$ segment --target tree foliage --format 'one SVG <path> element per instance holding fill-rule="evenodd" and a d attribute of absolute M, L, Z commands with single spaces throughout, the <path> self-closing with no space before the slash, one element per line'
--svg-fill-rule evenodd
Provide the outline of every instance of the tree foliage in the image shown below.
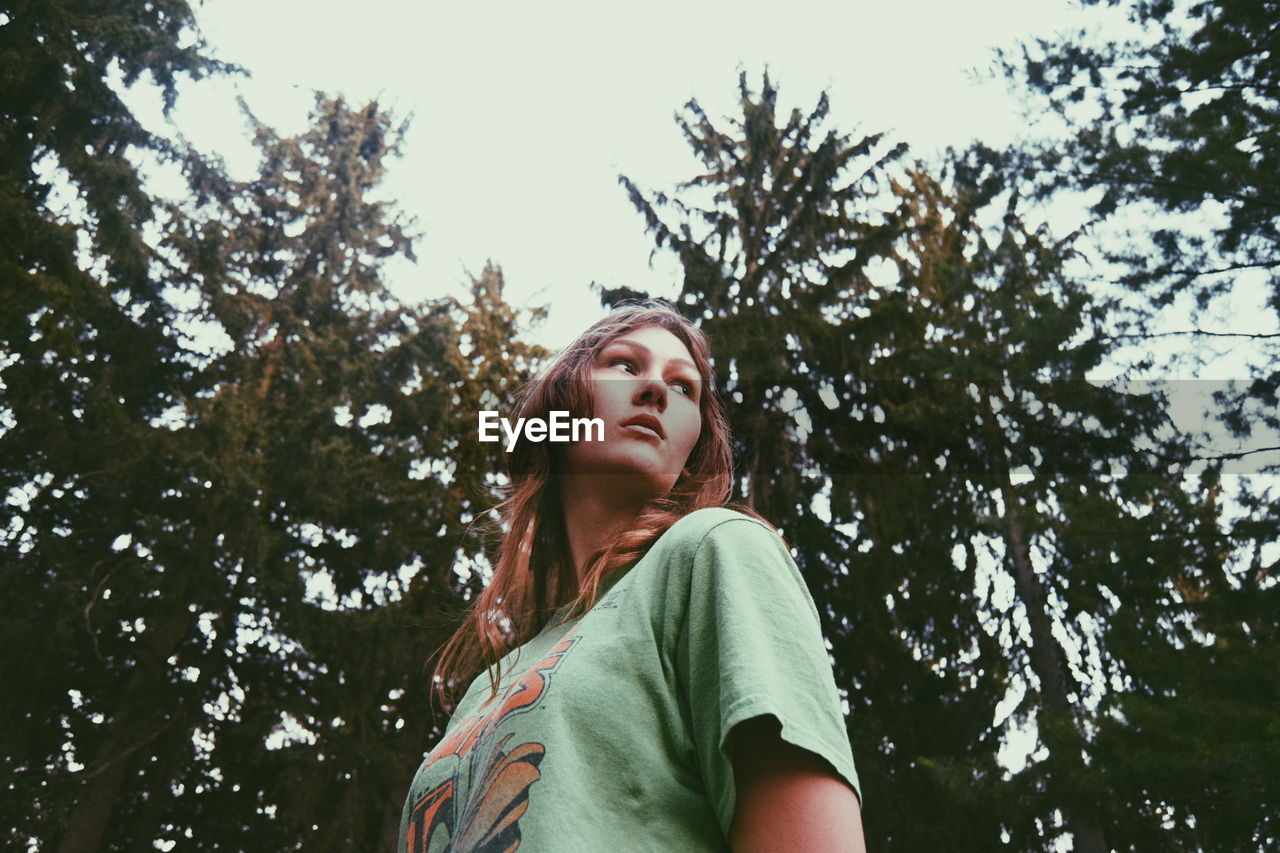
<path fill-rule="evenodd" d="M 157 483 L 178 476 L 170 463 L 171 437 L 151 423 L 176 401 L 184 372 L 170 328 L 175 313 L 161 296 L 163 260 L 147 242 L 143 231 L 161 218 L 130 155 L 147 151 L 194 168 L 195 162 L 181 146 L 150 133 L 133 118 L 108 80 L 114 72 L 124 84 L 149 75 L 172 104 L 178 79 L 219 70 L 198 39 L 190 41 L 191 10 L 186 2 L 128 2 L 105 7 L 69 2 L 7 4 L 0 27 L 0 297 L 0 365 L 4 396 L 0 409 L 0 491 L 5 495 L 4 562 L 12 592 L 2 605 L 6 646 L 3 675 L 24 689 L 5 691 L 2 754 L 7 784 L 5 814 L 15 840 L 49 835 L 51 828 L 71 823 L 67 768 L 86 755 L 68 744 L 72 730 L 103 727 L 87 696 L 109 702 L 122 679 L 150 677 L 141 662 L 104 679 L 104 665 L 117 650 L 97 642 L 94 625 L 103 615 L 91 605 L 104 590 L 98 584 L 130 557 L 114 545 L 143 525 L 163 497 Z M 125 644 L 136 642 L 138 623 L 110 629 Z M 93 763 L 88 771 L 108 779 L 119 765 Z M 120 741 L 120 749 L 138 750 L 140 743 Z"/>
<path fill-rule="evenodd" d="M 382 269 L 390 257 L 413 257 L 411 228 L 379 194 L 386 166 L 398 152 L 404 130 L 381 111 L 318 96 L 309 130 L 288 139 L 255 124 L 261 165 L 254 179 L 236 183 L 200 155 L 140 127 L 113 90 L 150 74 L 172 103 L 176 77 L 217 69 L 204 55 L 185 3 L 114 4 L 112 8 L 53 3 L 9 9 L 1 26 L 6 114 L 0 217 L 5 221 L 0 377 L 0 484 L 9 510 L 4 529 L 3 675 L 24 689 L 5 691 L 0 761 L 5 769 L 7 842 L 16 848 L 86 851 L 191 843 L 202 849 L 384 849 L 396 831 L 404 789 L 435 724 L 428 714 L 423 658 L 447 636 L 449 610 L 462 607 L 461 564 L 481 550 L 462 526 L 492 503 L 493 450 L 466 443 L 480 395 L 504 399 L 541 354 L 513 339 L 520 320 L 503 301 L 501 271 L 489 266 L 473 283 L 473 301 L 402 304 L 386 289 Z M 190 193 L 176 202 L 150 194 L 140 163 L 153 154 L 182 166 Z"/>
<path fill-rule="evenodd" d="M 1184 612 L 1183 578 L 1217 572 L 1221 551 L 1208 506 L 1169 475 L 1168 464 L 1187 462 L 1185 447 L 1166 435 L 1163 402 L 1082 381 L 1106 352 L 1099 336 L 1109 305 L 1096 302 L 1065 272 L 1073 241 L 1024 224 L 1008 172 L 995 155 L 981 149 L 952 155 L 939 178 L 875 136 L 859 139 L 820 129 L 828 110 L 825 96 L 810 114 L 776 115 L 777 90 L 766 75 L 758 94 L 740 77 L 741 111 L 721 129 L 692 101 L 677 120 L 705 169 L 670 195 L 646 192 L 622 179 L 658 246 L 675 250 L 686 270 L 681 300 L 700 308 L 741 445 L 742 495 L 783 528 L 820 606 L 839 682 L 849 691 L 851 739 L 864 777 L 868 837 L 887 849 L 1050 849 L 1068 832 L 1079 850 L 1106 850 L 1116 821 L 1152 822 L 1111 801 L 1096 732 L 1127 688 L 1114 686 L 1134 655 L 1164 636 L 1163 621 Z M 1037 748 L 1022 770 L 999 754 L 1029 735 Z"/>
<path fill-rule="evenodd" d="M 1170 211 L 1209 214 L 1220 226 L 1202 233 L 1167 228 L 1150 234 L 1157 251 L 1149 266 L 1137 267 L 1131 280 L 1138 284 L 1164 280 L 1171 287 L 1197 286 L 1201 304 L 1230 287 L 1243 269 L 1265 269 L 1272 289 L 1269 306 L 1280 311 L 1278 228 L 1280 224 L 1280 153 L 1280 57 L 1280 6 L 1271 1 L 1222 3 L 1133 0 L 1085 0 L 1090 5 L 1122 6 L 1139 32 L 1132 41 L 1102 41 L 1083 32 L 1069 38 L 1023 46 L 1020 56 L 1002 55 L 1004 72 L 1042 97 L 1068 121 L 1073 134 L 1068 145 L 1041 152 L 1050 187 L 1066 185 L 1099 189 L 1094 211 L 1106 215 L 1131 202 L 1146 201 Z"/>
<path fill-rule="evenodd" d="M 782 528 L 819 605 L 863 778 L 868 838 L 879 849 L 1052 850 L 1069 833 L 1077 850 L 1262 849 L 1276 839 L 1277 649 L 1274 500 L 1193 459 L 1159 398 L 1082 381 L 1107 355 L 1114 302 L 1094 296 L 1068 272 L 1078 239 L 1029 224 L 1023 200 L 1037 187 L 1101 187 L 1100 215 L 1141 202 L 1184 213 L 1217 204 L 1225 225 L 1212 234 L 1160 230 L 1128 280 L 1161 305 L 1180 286 L 1216 294 L 1236 271 L 1275 270 L 1273 4 L 1134 4 L 1155 35 L 1149 54 L 1132 45 L 1042 44 L 1020 67 L 1065 114 L 1094 97 L 1102 120 L 1082 126 L 1060 153 L 1032 152 L 1034 187 L 1008 156 L 973 147 L 928 168 L 882 137 L 828 130 L 829 101 L 781 114 L 776 85 L 739 79 L 740 113 L 718 123 L 693 101 L 676 117 L 700 170 L 668 195 L 621 180 L 660 250 L 674 251 L 685 270 L 680 299 L 709 335 L 738 443 L 739 494 Z M 121 86 L 154 84 L 171 107 L 182 79 L 233 70 L 209 57 L 186 2 L 53 3 L 0 8 L 0 479 L 4 597 L 0 753 L 9 846 L 53 850 L 130 850 L 159 843 L 213 850 L 388 849 L 413 768 L 441 731 L 428 712 L 426 656 L 448 636 L 493 550 L 466 527 L 493 504 L 501 450 L 472 440 L 476 410 L 502 407 L 547 354 L 520 341 L 525 319 L 505 303 L 502 271 L 490 264 L 471 282 L 471 299 L 402 303 L 386 287 L 386 263 L 415 257 L 415 231 L 386 196 L 385 177 L 405 130 L 378 107 L 318 95 L 308 128 L 291 138 L 251 120 L 261 162 L 252 180 L 235 181 L 180 140 L 145 129 L 120 100 Z M 178 200 L 155 196 L 145 180 L 148 160 L 179 168 L 187 188 Z M 1251 389 L 1264 402 L 1274 376 Z"/>
<path fill-rule="evenodd" d="M 1224 298 L 1260 297 L 1262 331 L 1192 331 L 1192 360 L 1202 364 L 1211 343 L 1227 338 L 1249 345 L 1244 389 L 1224 388 L 1216 394 L 1218 419 L 1236 436 L 1277 429 L 1278 333 L 1267 328 L 1280 320 L 1280 186 L 1277 182 L 1280 140 L 1280 6 L 1273 2 L 1176 2 L 1172 0 L 1087 0 L 1089 5 L 1123 10 L 1134 29 L 1131 39 L 1107 39 L 1085 32 L 1037 42 L 1001 56 L 1002 73 L 1026 92 L 1029 111 L 1051 107 L 1065 121 L 1066 135 L 1014 153 L 1031 188 L 1046 199 L 1067 188 L 1092 192 L 1095 233 L 1127 235 L 1127 244 L 1109 254 L 1148 319 L 1183 296 L 1196 307 L 1192 317 L 1199 322 Z M 1254 451 L 1224 455 L 1245 476 L 1203 476 L 1202 493 L 1215 504 L 1224 555 L 1217 571 L 1190 574 L 1179 587 L 1187 621 L 1155 635 L 1129 658 L 1136 684 L 1098 736 L 1112 760 L 1109 772 L 1121 798 L 1158 817 L 1159 831 L 1112 839 L 1133 849 L 1267 849 L 1275 844 L 1278 793 L 1266 769 L 1275 763 L 1278 697 L 1270 672 L 1279 651 L 1274 617 L 1277 589 L 1274 548 L 1280 529 L 1270 478 L 1252 476 L 1257 470 L 1274 473 L 1275 465 L 1251 465 Z M 1209 463 L 1214 467 L 1224 456 L 1212 447 Z"/>

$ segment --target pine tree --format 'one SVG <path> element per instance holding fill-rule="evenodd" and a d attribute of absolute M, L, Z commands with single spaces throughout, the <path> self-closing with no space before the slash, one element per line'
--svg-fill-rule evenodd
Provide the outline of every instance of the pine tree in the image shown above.
<path fill-rule="evenodd" d="M 1280 64 L 1280 5 L 1272 0 L 1218 3 L 1184 0 L 1087 0 L 1087 5 L 1123 8 L 1136 34 L 1128 40 L 1105 40 L 1087 31 L 999 53 L 998 70 L 1025 95 L 1027 112 L 1053 111 L 1066 125 L 1067 134 L 1016 152 L 1031 189 L 1042 199 L 1068 189 L 1088 192 L 1099 233 L 1112 236 L 1106 258 L 1121 269 L 1120 283 L 1140 294 L 1131 339 L 1149 339 L 1151 318 L 1183 295 L 1190 297 L 1195 328 L 1161 333 L 1184 336 L 1195 345 L 1181 356 L 1195 370 L 1222 339 L 1248 347 L 1251 376 L 1245 390 L 1223 389 L 1220 420 L 1238 437 L 1248 436 L 1260 424 L 1273 434 L 1280 426 L 1275 410 L 1280 389 L 1280 331 L 1236 332 L 1220 328 L 1221 297 L 1260 293 L 1269 325 L 1280 324 Z"/>
<path fill-rule="evenodd" d="M 168 773 L 178 793 L 156 808 L 178 836 L 184 828 L 204 846 L 286 848 L 305 837 L 324 844 L 371 845 L 381 829 L 381 814 L 341 795 L 351 785 L 377 790 L 368 768 L 387 761 L 380 748 L 353 755 L 351 720 L 386 702 L 388 695 L 352 695 L 378 681 L 380 668 L 338 669 L 334 641 L 352 642 L 360 611 L 396 600 L 415 568 L 448 559 L 447 550 L 427 533 L 442 526 L 451 506 L 440 482 L 410 478 L 411 466 L 438 453 L 447 424 L 440 393 L 458 366 L 449 357 L 453 321 L 444 310 L 416 311 L 395 302 L 382 279 L 382 264 L 394 255 L 413 256 L 406 224 L 374 197 L 387 162 L 396 153 L 402 131 L 372 104 L 359 110 L 318 96 L 311 127 L 297 138 L 281 138 L 259 125 L 255 134 L 264 159 L 255 181 L 216 189 L 221 211 L 170 242 L 175 253 L 191 260 L 183 280 L 208 321 L 227 336 L 223 351 L 209 355 L 193 372 L 185 400 L 193 483 L 173 498 L 197 519 L 186 542 L 171 536 L 172 559 L 192 566 L 163 596 L 183 626 L 172 664 L 201 672 L 191 704 L 206 711 L 195 719 L 204 747 Z M 335 602 L 311 597 L 307 581 L 329 586 Z M 157 829 L 139 824 L 132 838 Z"/>
<path fill-rule="evenodd" d="M 191 260 L 186 279 L 230 344 L 193 373 L 187 399 L 194 470 L 182 499 L 191 502 L 193 542 L 169 541 L 196 570 L 162 600 L 192 602 L 172 611 L 185 627 L 173 666 L 200 669 L 197 727 L 205 746 L 162 782 L 181 791 L 154 808 L 173 838 L 187 831 L 205 847 L 286 849 L 298 843 L 319 848 L 382 849 L 398 828 L 399 804 L 430 729 L 421 659 L 445 638 L 439 612 L 462 607 L 454 568 L 469 549 L 462 523 L 493 502 L 485 477 L 497 462 L 472 450 L 476 411 L 468 404 L 484 389 L 513 387 L 519 372 L 495 350 L 523 357 L 526 347 L 483 337 L 511 313 L 501 301 L 501 273 L 488 268 L 471 307 L 445 299 L 405 306 L 392 297 L 383 280 L 383 264 L 395 254 L 413 258 L 407 226 L 377 194 L 387 162 L 398 152 L 404 131 L 372 104 L 360 109 L 318 96 L 310 130 L 286 139 L 259 125 L 260 175 L 246 185 L 223 187 L 224 211 L 171 243 L 176 254 Z M 494 362 L 480 371 L 461 354 L 464 333 Z M 326 598 L 310 594 L 315 581 L 331 588 Z M 155 830 L 139 822 L 132 838 Z"/>
<path fill-rule="evenodd" d="M 208 167 L 178 142 L 151 133 L 132 116 L 109 81 L 113 72 L 125 86 L 149 77 L 172 107 L 180 80 L 228 70 L 210 58 L 194 27 L 188 2 L 116 2 L 111 8 L 54 0 L 7 4 L 0 12 L 0 365 L 0 486 L 8 508 L 0 541 L 8 590 L 0 615 L 5 649 L 1 674 L 12 687 L 0 701 L 6 725 L 0 740 L 0 762 L 6 781 L 3 814 L 13 846 L 51 840 L 56 828 L 75 824 L 86 849 L 95 849 L 111 806 L 91 799 L 75 804 L 73 768 L 101 783 L 116 784 L 122 764 L 82 748 L 77 733 L 114 743 L 111 755 L 134 754 L 143 744 L 127 740 L 99 712 L 98 701 L 110 702 L 114 681 L 147 678 L 153 662 L 141 649 L 165 634 L 163 626 L 150 625 L 109 623 L 107 629 L 137 653 L 130 669 L 99 641 L 106 583 L 142 557 L 131 539 L 179 476 L 172 462 L 173 438 L 157 423 L 178 397 L 184 371 L 172 325 L 176 313 L 164 297 L 165 260 L 147 239 L 148 229 L 162 231 L 173 223 L 151 200 L 135 162 L 149 156 L 178 164 L 192 177 Z"/>
<path fill-rule="evenodd" d="M 388 257 L 412 257 L 411 234 L 375 192 L 404 132 L 374 106 L 355 111 L 339 100 L 318 99 L 311 130 L 287 140 L 258 125 L 263 162 L 258 179 L 239 185 L 190 159 L 194 201 L 180 205 L 149 198 L 138 179 L 136 202 L 161 215 L 160 241 L 100 246 L 107 271 L 134 250 L 150 277 L 122 284 L 38 257 L 38 242 L 14 250 L 29 272 L 22 298 L 35 307 L 5 339 L 5 478 L 15 515 L 6 532 L 6 565 L 14 591 L 4 606 L 7 647 L 32 653 L 5 656 L 6 675 L 31 689 L 7 692 L 4 749 L 13 843 L 69 850 L 121 849 L 189 838 L 202 849 L 383 848 L 395 831 L 404 790 L 430 731 L 421 659 L 446 636 L 429 614 L 462 604 L 454 568 L 467 550 L 462 522 L 488 508 L 498 459 L 481 459 L 473 448 L 474 401 L 481 392 L 508 394 L 536 352 L 508 338 L 516 321 L 502 301 L 501 272 L 487 268 L 468 307 L 446 300 L 407 306 L 390 297 L 380 271 Z M 88 225 L 60 224 L 38 207 L 71 254 Z M 311 596 L 307 580 L 327 581 L 338 604 Z M 468 334 L 479 366 L 461 355 L 461 335 Z"/>
<path fill-rule="evenodd" d="M 152 135 L 133 118 L 108 81 L 115 72 L 127 86 L 150 74 L 172 106 L 180 79 L 228 69 L 207 58 L 185 2 L 115 3 L 110 10 L 54 1 L 0 9 L 3 126 L 0 155 L 0 482 L 9 508 L 0 542 L 9 592 L 1 609 L 7 683 L 0 750 L 9 845 L 54 850 L 122 850 L 173 842 L 201 849 L 387 849 L 410 776 L 431 736 L 423 658 L 444 640 L 468 587 L 457 574 L 482 548 L 463 526 L 491 505 L 497 454 L 472 441 L 479 398 L 500 406 L 543 354 L 515 340 L 518 318 L 502 300 L 502 273 L 491 265 L 475 282 L 470 306 L 443 299 L 406 306 L 392 298 L 382 278 L 387 259 L 413 256 L 409 227 L 379 195 L 385 164 L 397 153 L 403 131 L 374 105 L 354 110 L 340 100 L 318 99 L 311 129 L 291 139 L 255 126 L 263 161 L 257 179 L 237 184 L 178 141 Z M 178 164 L 191 192 L 175 201 L 152 196 L 138 164 L 149 159 Z"/>
<path fill-rule="evenodd" d="M 1063 272 L 1074 235 L 1055 242 L 1044 228 L 1029 229 L 1021 222 L 1000 158 L 978 148 L 955 161 L 950 200 L 940 205 L 937 186 L 917 178 L 913 193 L 924 214 L 915 216 L 920 261 L 907 286 L 920 291 L 934 331 L 928 338 L 948 344 L 932 348 L 964 391 L 950 402 L 945 419 L 979 455 L 965 475 L 980 474 L 971 483 L 955 482 L 951 494 L 968 491 L 987 527 L 969 540 L 1000 555 L 1000 565 L 989 583 L 1002 583 L 1015 593 L 1009 605 L 986 604 L 1023 698 L 1011 718 L 1034 725 L 1045 754 L 1010 780 L 1016 804 L 1004 829 L 1017 849 L 1051 849 L 1056 834 L 1070 831 L 1076 850 L 1117 849 L 1135 830 L 1168 841 L 1144 802 L 1117 798 L 1109 783 L 1118 757 L 1100 748 L 1093 733 L 1116 720 L 1130 692 L 1143 686 L 1133 675 L 1133 662 L 1166 636 L 1164 620 L 1185 618 L 1192 603 L 1176 591 L 1190 578 L 1219 572 L 1222 540 L 1215 527 L 1215 506 L 1194 490 L 1184 490 L 1179 477 L 1189 457 L 1183 437 L 1164 438 L 1165 404 L 1158 396 L 1120 393 L 1082 380 L 1103 358 L 1110 305 L 1088 298 L 1086 287 Z M 991 234 L 976 226 L 985 206 L 998 212 L 997 193 L 1008 194 L 1003 223 Z"/>
<path fill-rule="evenodd" d="M 868 803 L 864 815 L 870 843 L 897 849 L 988 849 L 999 825 L 982 780 L 966 774 L 962 784 L 951 784 L 948 767 L 978 765 L 986 776 L 994 775 L 994 744 L 984 749 L 999 692 L 993 679 L 970 685 L 970 667 L 935 668 L 921 653 L 921 640 L 929 636 L 936 656 L 964 657 L 975 637 L 993 674 L 1000 669 L 998 649 L 980 629 L 975 600 L 960 587 L 946 586 L 941 611 L 913 612 L 914 594 L 904 608 L 886 604 L 886 597 L 901 598 L 910 574 L 952 575 L 951 546 L 930 549 L 914 519 L 944 535 L 953 526 L 954 506 L 933 513 L 916 504 L 940 503 L 926 488 L 906 487 L 897 462 L 872 449 L 888 431 L 880 420 L 900 395 L 891 382 L 878 382 L 876 359 L 911 334 L 898 302 L 882 301 L 871 277 L 895 261 L 904 230 L 890 192 L 903 150 L 876 135 L 856 139 L 823 127 L 829 107 L 825 94 L 808 115 L 796 110 L 781 122 L 776 111 L 777 90 L 766 76 L 758 95 L 750 90 L 744 73 L 739 80 L 742 112 L 722 132 L 693 100 L 677 120 L 706 172 L 680 185 L 678 195 L 649 198 L 630 181 L 622 179 L 659 245 L 676 251 L 686 270 L 681 302 L 705 309 L 697 320 L 711 338 L 717 374 L 741 448 L 738 465 L 744 497 L 783 530 L 817 603 L 833 653 L 838 685 L 849 692 L 850 730 Z"/>
<path fill-rule="evenodd" d="M 1066 122 L 1066 136 L 1016 152 L 1032 189 L 1043 199 L 1066 189 L 1092 192 L 1095 233 L 1128 236 L 1109 256 L 1139 299 L 1138 337 L 1154 343 L 1149 321 L 1180 297 L 1190 297 L 1196 329 L 1174 331 L 1194 343 L 1185 356 L 1195 372 L 1212 346 L 1224 340 L 1249 346 L 1246 387 L 1219 391 L 1218 418 L 1237 437 L 1280 427 L 1275 414 L 1279 376 L 1275 332 L 1235 332 L 1211 314 L 1223 297 L 1259 293 L 1272 323 L 1280 311 L 1276 157 L 1280 156 L 1277 43 L 1280 8 L 1274 3 L 1089 1 L 1125 11 L 1139 33 L 1129 40 L 1101 39 L 1087 32 L 1037 43 L 1001 56 L 1000 70 L 1026 93 L 1028 111 L 1051 108 Z M 1275 811 L 1280 797 L 1265 768 L 1276 760 L 1269 732 L 1276 727 L 1277 693 L 1269 676 L 1277 656 L 1275 560 L 1266 555 L 1280 528 L 1268 477 L 1222 475 L 1222 464 L 1251 473 L 1275 455 L 1234 454 L 1213 446 L 1197 451 L 1208 463 L 1200 493 L 1216 503 L 1224 540 L 1217 570 L 1189 573 L 1172 596 L 1182 613 L 1130 657 L 1134 686 L 1101 733 L 1123 801 L 1150 815 L 1165 843 L 1189 850 L 1263 849 L 1276 840 Z M 1178 358 L 1147 356 L 1147 364 L 1186 374 Z M 1150 849 L 1151 835 L 1133 834 L 1126 849 Z"/>
<path fill-rule="evenodd" d="M 828 104 L 779 126 L 774 115 L 776 92 L 767 78 L 758 97 L 749 91 L 741 78 L 743 113 L 722 132 L 691 102 L 681 127 L 708 169 L 673 196 L 650 198 L 623 179 L 659 245 L 675 249 L 685 266 L 684 302 L 701 307 L 746 463 L 745 492 L 790 540 L 822 614 L 839 682 L 850 692 L 850 733 L 864 779 L 868 838 L 887 849 L 1051 849 L 1058 834 L 1070 831 L 1078 850 L 1106 850 L 1108 806 L 1091 753 L 1091 735 L 1105 707 L 1106 681 L 1071 657 L 1099 653 L 1099 671 L 1123 668 L 1126 633 L 1147 637 L 1170 578 L 1213 561 L 1201 538 L 1173 533 L 1197 506 L 1136 444 L 1145 438 L 1167 456 L 1180 450 L 1157 439 L 1164 411 L 1156 399 L 1128 396 L 1081 381 L 1106 350 L 1096 336 L 1107 306 L 1092 304 L 1062 269 L 1072 244 L 1023 225 L 1006 176 L 982 150 L 951 158 L 943 181 L 891 157 L 850 176 L 853 157 L 870 153 L 880 140 L 854 145 L 834 132 L 810 147 Z M 1033 723 L 1048 754 L 1016 775 L 1003 770 L 996 756 L 1017 723 Z M 1117 585 L 1125 609 L 1112 613 L 1107 583 Z M 1005 719 L 995 720 L 996 706 L 1021 694 Z M 839 168 L 806 171 L 824 155 Z M 1012 475 L 1025 466 L 1036 475 L 1022 484 Z"/>

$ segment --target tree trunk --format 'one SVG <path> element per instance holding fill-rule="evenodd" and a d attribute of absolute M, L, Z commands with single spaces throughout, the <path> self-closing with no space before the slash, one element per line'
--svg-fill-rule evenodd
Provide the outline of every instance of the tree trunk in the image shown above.
<path fill-rule="evenodd" d="M 1067 682 L 1067 668 L 1062 651 L 1052 632 L 1052 619 L 1047 611 L 1045 590 L 1037 578 L 1030 558 L 1029 541 L 1022 521 L 1020 500 L 1010 478 L 1010 470 L 1002 435 L 998 429 L 995 412 L 988 401 L 987 428 L 995 443 L 1001 497 L 1004 504 L 1007 527 L 1007 552 L 1014 571 L 1015 589 L 1026 610 L 1031 634 L 1030 664 L 1040 682 L 1044 708 L 1044 717 L 1051 721 L 1074 726 Z M 1087 809 L 1063 806 L 1064 825 L 1073 836 L 1075 853 L 1109 853 L 1102 827 Z M 1052 753 L 1057 750 L 1069 751 L 1071 763 L 1081 763 L 1079 738 L 1065 741 L 1055 738 L 1053 744 L 1046 743 Z"/>
<path fill-rule="evenodd" d="M 147 754 L 144 748 L 176 721 L 177 716 L 166 722 L 156 722 L 155 687 L 163 683 L 165 661 L 174 654 L 188 621 L 185 607 L 175 606 L 155 634 L 148 653 L 140 654 L 137 666 L 127 685 L 121 705 L 108 727 L 107 737 L 98 751 L 84 781 L 84 791 L 56 848 L 57 853 L 92 853 L 100 849 L 105 832 L 118 805 L 124 782 L 135 769 L 139 756 Z"/>
<path fill-rule="evenodd" d="M 1027 612 L 1032 642 L 1030 653 L 1032 668 L 1040 681 L 1045 708 L 1050 716 L 1064 722 L 1071 720 L 1071 708 L 1066 680 L 1066 668 L 1061 649 L 1052 634 L 1052 620 L 1047 611 L 1044 590 L 1035 576 L 1019 512 L 1018 499 L 1011 484 L 1000 488 L 1006 508 L 1008 527 L 1008 552 L 1015 571 L 1015 586 Z M 1064 807 L 1064 822 L 1074 838 L 1073 850 L 1077 853 L 1105 853 L 1109 850 L 1101 828 L 1093 817 L 1075 810 L 1071 813 Z M 1061 743 L 1054 746 L 1072 751 L 1072 761 L 1079 762 L 1079 744 Z"/>

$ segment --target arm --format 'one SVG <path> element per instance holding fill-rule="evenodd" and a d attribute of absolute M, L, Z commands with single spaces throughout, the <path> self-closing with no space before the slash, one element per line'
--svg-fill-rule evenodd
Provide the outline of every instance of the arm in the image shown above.
<path fill-rule="evenodd" d="M 858 797 L 825 760 L 806 750 L 782 740 L 777 718 L 761 715 L 739 724 L 730 731 L 729 744 L 736 790 L 735 810 L 729 840 L 734 853 L 801 851 L 823 853 L 866 853 Z"/>

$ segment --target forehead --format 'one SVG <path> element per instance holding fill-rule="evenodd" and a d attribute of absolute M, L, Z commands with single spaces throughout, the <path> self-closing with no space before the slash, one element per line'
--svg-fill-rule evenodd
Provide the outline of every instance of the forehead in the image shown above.
<path fill-rule="evenodd" d="M 632 349 L 646 349 L 659 362 L 673 362 L 695 370 L 697 369 L 690 352 L 683 342 L 668 330 L 659 326 L 650 325 L 637 328 L 612 340 L 606 346 L 618 345 L 623 348 Z"/>

